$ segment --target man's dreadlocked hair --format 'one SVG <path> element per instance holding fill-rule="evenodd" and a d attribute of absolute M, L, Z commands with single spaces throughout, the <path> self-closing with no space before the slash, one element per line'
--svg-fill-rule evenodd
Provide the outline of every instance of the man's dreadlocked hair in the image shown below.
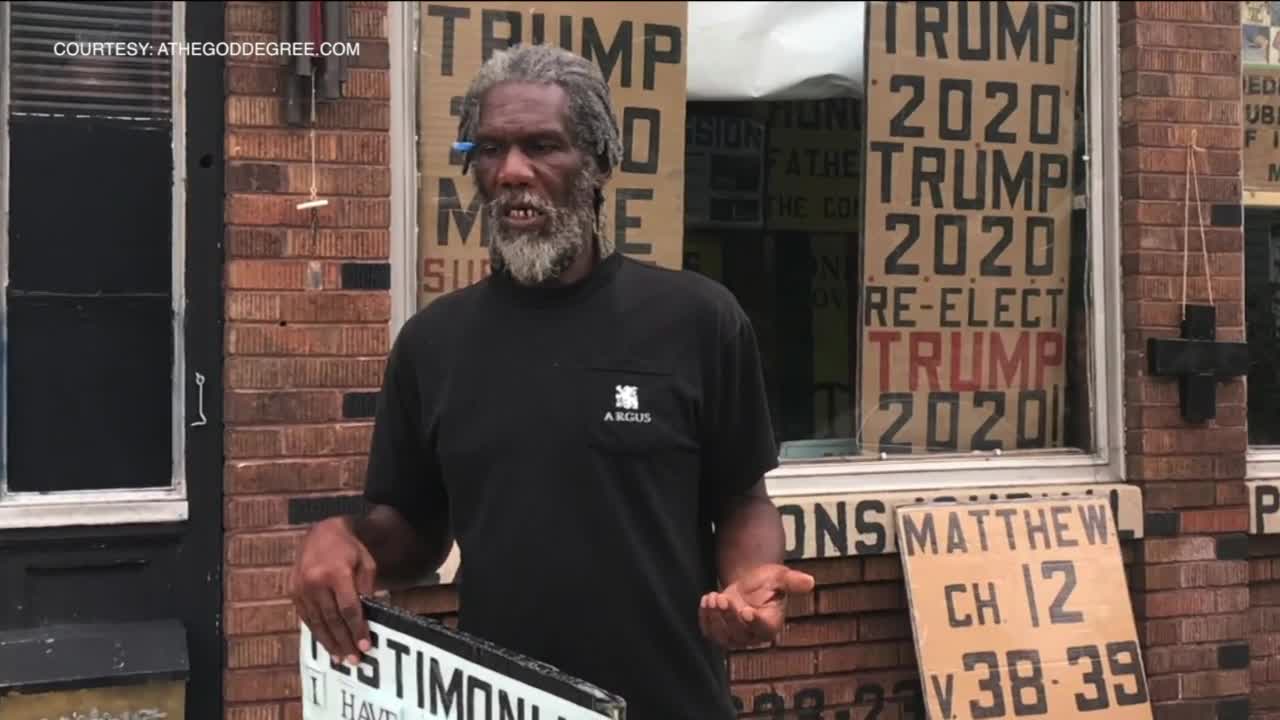
<path fill-rule="evenodd" d="M 623 150 L 618 126 L 613 113 L 608 85 L 597 66 L 581 57 L 558 47 L 546 45 L 517 45 L 496 53 L 482 66 L 469 86 L 460 110 L 459 140 L 471 142 L 479 125 L 480 103 L 485 93 L 495 85 L 507 82 L 547 83 L 559 85 L 568 95 L 572 140 L 580 150 L 595 160 L 601 173 L 614 169 L 620 164 Z M 613 239 L 605 230 L 604 197 L 598 187 L 595 194 L 596 223 L 595 228 L 601 258 L 610 255 L 614 249 Z"/>

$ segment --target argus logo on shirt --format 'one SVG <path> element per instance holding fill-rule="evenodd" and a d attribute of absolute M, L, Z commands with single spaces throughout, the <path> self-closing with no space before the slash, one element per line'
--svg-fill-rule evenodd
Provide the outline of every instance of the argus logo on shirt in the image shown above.
<path fill-rule="evenodd" d="M 603 420 L 610 422 L 650 423 L 652 418 L 649 412 L 637 412 L 640 406 L 637 387 L 629 385 L 616 385 L 615 390 L 615 405 L 618 411 L 607 411 Z"/>

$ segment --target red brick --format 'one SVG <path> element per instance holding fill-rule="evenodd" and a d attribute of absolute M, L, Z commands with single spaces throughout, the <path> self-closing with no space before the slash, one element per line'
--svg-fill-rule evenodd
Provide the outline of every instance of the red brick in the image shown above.
<path fill-rule="evenodd" d="M 1181 695 L 1181 676 L 1174 676 L 1150 677 L 1147 682 L 1149 696 L 1152 702 L 1159 702 L 1179 699 Z"/>
<path fill-rule="evenodd" d="M 1247 670 L 1217 670 L 1210 672 L 1191 673 L 1182 676 L 1182 698 L 1225 697 L 1249 693 L 1249 679 Z"/>
<path fill-rule="evenodd" d="M 226 671 L 225 678 L 224 696 L 227 702 L 250 702 L 268 700 L 282 700 L 300 697 L 301 691 L 299 670 L 295 667 L 291 668 L 266 670 L 260 669 Z"/>
<path fill-rule="evenodd" d="M 730 657 L 730 676 L 732 681 L 759 680 L 812 674 L 816 668 L 815 655 L 814 650 L 772 650 L 763 652 L 739 653 Z"/>
<path fill-rule="evenodd" d="M 244 423 L 311 422 L 337 421 L 342 419 L 342 396 L 338 391 L 281 391 L 253 392 L 232 390 L 227 392 L 225 398 L 225 419 L 228 424 Z"/>
<path fill-rule="evenodd" d="M 1228 482 L 1218 482 L 1217 501 L 1219 505 L 1248 504 L 1247 489 L 1243 481 L 1247 472 L 1247 462 L 1244 456 L 1223 456 L 1215 459 L 1214 477 L 1219 480 L 1228 480 Z"/>
<path fill-rule="evenodd" d="M 1123 71 L 1142 71 L 1213 75 L 1230 75 L 1234 64 L 1236 72 L 1239 72 L 1239 53 L 1176 49 L 1155 47 L 1124 48 L 1121 53 L 1121 67 Z"/>
<path fill-rule="evenodd" d="M 1224 508 L 1215 510 L 1189 511 L 1181 513 L 1181 532 L 1186 533 L 1210 533 L 1247 532 L 1249 527 L 1249 510 L 1246 506 L 1238 508 Z"/>
<path fill-rule="evenodd" d="M 1178 537 L 1176 538 L 1151 538 L 1142 540 L 1145 562 L 1152 564 L 1216 559 L 1216 543 L 1212 537 Z"/>
<path fill-rule="evenodd" d="M 1207 480 L 1213 476 L 1213 457 L 1149 457 L 1140 455 L 1130 457 L 1129 472 L 1133 480 Z M 1156 502 L 1158 498 L 1170 500 L 1169 508 L 1185 502 L 1192 506 L 1213 505 L 1213 484 L 1207 483 L 1164 483 L 1144 485 L 1144 501 Z"/>
<path fill-rule="evenodd" d="M 344 96 L 349 98 L 386 99 L 390 98 L 389 71 L 383 70 L 352 68 L 348 70 L 348 77 L 344 87 Z"/>
<path fill-rule="evenodd" d="M 250 569 L 232 568 L 227 571 L 227 599 L 232 602 L 278 600 L 287 598 L 290 568 L 256 568 Z"/>
<path fill-rule="evenodd" d="M 273 3 L 257 2 L 228 2 L 226 10 L 226 27 L 228 31 L 270 33 L 278 31 L 281 20 L 277 5 Z"/>
<path fill-rule="evenodd" d="M 1143 655 L 1144 666 L 1148 676 L 1162 675 L 1175 672 L 1180 673 L 1217 669 L 1218 663 L 1218 653 L 1217 646 L 1173 646 L 1148 649 Z"/>
<path fill-rule="evenodd" d="M 303 720 L 304 716 L 302 710 L 300 701 L 290 701 L 283 704 L 284 712 L 284 720 Z"/>
<path fill-rule="evenodd" d="M 1205 76 L 1187 75 L 1163 72 L 1127 72 L 1122 79 L 1122 97 L 1137 95 L 1148 97 L 1193 98 L 1220 100 L 1239 99 L 1241 92 L 1240 84 L 1228 76 Z M 1152 137 L 1160 137 L 1161 126 L 1154 125 L 1132 126 L 1122 129 L 1122 142 L 1125 146 L 1144 145 L 1186 146 L 1188 141 L 1177 142 L 1146 139 Z M 1240 147 L 1241 141 L 1238 132 L 1234 141 L 1227 140 L 1221 128 L 1217 128 L 1213 133 L 1197 133 L 1197 144 L 1203 148 L 1222 147 Z"/>
<path fill-rule="evenodd" d="M 324 322 L 331 323 L 354 322 L 384 322 L 390 319 L 390 296 L 385 292 L 329 292 L 317 294 L 290 294 L 232 291 L 227 294 L 228 320 L 287 322 Z"/>
<path fill-rule="evenodd" d="M 385 325 L 363 326 L 324 326 L 318 325 L 283 327 L 272 324 L 250 324 L 233 322 L 228 324 L 226 350 L 228 355 L 380 355 L 389 352 L 389 330 Z"/>
<path fill-rule="evenodd" d="M 863 579 L 863 559 L 856 557 L 835 559 L 805 560 L 790 562 L 789 566 L 798 571 L 812 575 L 818 585 L 831 585 L 857 582 Z"/>
<path fill-rule="evenodd" d="M 388 259 L 390 254 L 390 231 L 375 229 L 370 230 L 330 229 L 317 231 L 291 229 L 286 232 L 285 255 L 297 257 L 370 259 Z"/>
<path fill-rule="evenodd" d="M 311 162 L 310 136 L 301 132 L 272 129 L 229 129 L 227 134 L 226 153 L 227 160 L 253 160 Z M 316 133 L 316 160 L 320 163 L 346 163 L 366 165 L 389 165 L 390 138 L 387 132 L 344 131 L 320 131 Z"/>
<path fill-rule="evenodd" d="M 228 635 L 253 635 L 277 632 L 290 632 L 298 629 L 298 619 L 292 601 L 276 601 L 268 603 L 247 605 L 232 605 L 228 610 L 226 616 L 226 631 Z"/>
<path fill-rule="evenodd" d="M 782 647 L 798 647 L 835 644 L 851 642 L 857 638 L 858 630 L 857 618 L 845 616 L 836 618 L 825 618 L 805 619 L 787 622 L 776 643 Z"/>
<path fill-rule="evenodd" d="M 231 258 L 282 258 L 285 253 L 286 231 L 282 228 L 244 227 L 233 227 L 227 231 L 227 255 Z M 241 164 L 237 169 L 241 171 L 236 182 L 252 186 L 256 181 L 253 174 L 260 171 L 255 168 L 274 168 L 278 166 Z M 228 167 L 228 184 L 232 183 L 233 170 Z"/>
<path fill-rule="evenodd" d="M 265 498 L 231 498 L 227 500 L 224 510 L 224 527 L 229 530 L 258 529 L 278 528 L 288 526 L 288 510 L 286 498 L 268 497 Z"/>
<path fill-rule="evenodd" d="M 1175 590 L 1149 593 L 1140 598 L 1145 610 L 1145 616 L 1152 618 L 1180 616 L 1203 615 L 1214 612 L 1216 606 L 1214 594 L 1199 590 Z"/>
<path fill-rule="evenodd" d="M 1163 147 L 1180 149 L 1184 153 L 1193 136 L 1198 147 L 1208 149 L 1238 149 L 1242 147 L 1241 133 L 1235 128 L 1210 125 L 1176 125 L 1158 122 L 1127 125 L 1121 130 L 1122 147 Z M 1239 84 L 1231 77 L 1212 77 L 1173 75 L 1163 74 L 1159 75 L 1133 74 L 1141 78 L 1153 78 L 1147 83 L 1160 86 L 1168 93 L 1143 93 L 1145 94 L 1207 99 L 1234 99 L 1239 97 Z"/>
<path fill-rule="evenodd" d="M 864 579 L 868 582 L 873 582 L 891 580 L 900 580 L 903 576 L 901 555 L 873 555 L 864 558 Z"/>
<path fill-rule="evenodd" d="M 1251 634 L 1249 638 L 1251 656 L 1257 658 L 1266 658 L 1273 659 L 1280 656 L 1280 633 L 1259 633 L 1257 634 Z"/>
<path fill-rule="evenodd" d="M 1187 229 L 1173 226 L 1127 225 L 1122 228 L 1123 247 L 1126 252 L 1150 250 L 1180 253 L 1185 249 L 1189 252 L 1199 254 L 1202 247 L 1207 247 L 1210 253 L 1241 252 L 1244 235 L 1239 229 L 1205 228 L 1203 238 L 1198 228 Z M 1174 293 L 1167 298 L 1149 298 L 1181 300 L 1182 294 L 1181 273 L 1174 275 L 1157 276 L 1164 281 L 1173 283 Z M 1194 292 L 1205 292 L 1203 275 L 1189 276 L 1187 289 L 1188 297 Z M 1236 281 L 1240 279 L 1217 276 L 1215 280 L 1215 299 L 1218 293 L 1218 280 Z M 1140 175 L 1131 178 L 1144 181 L 1148 178 L 1162 178 L 1167 176 Z M 1191 280 L 1197 281 L 1199 285 L 1192 287 Z M 1239 200 L 1237 195 L 1231 199 Z M 1138 297 L 1126 294 L 1126 297 Z"/>
<path fill-rule="evenodd" d="M 360 51 L 358 55 L 348 57 L 350 67 L 365 68 L 386 69 L 390 67 L 390 59 L 389 42 L 366 39 L 361 39 L 360 44 Z"/>
<path fill-rule="evenodd" d="M 1248 620 L 1250 631 L 1255 633 L 1274 632 L 1280 632 L 1280 607 L 1268 607 L 1256 606 L 1251 608 Z"/>
<path fill-rule="evenodd" d="M 1239 50 L 1241 42 L 1241 35 L 1237 28 L 1209 25 L 1174 24 L 1159 22 L 1136 22 L 1134 26 L 1136 30 L 1136 44 L 1146 47 L 1163 47 L 1179 49 Z"/>
<path fill-rule="evenodd" d="M 369 452 L 373 427 L 372 422 L 356 425 L 289 427 L 283 429 L 283 451 L 285 455 L 300 456 L 333 455 L 357 455 L 361 461 L 354 468 L 357 484 L 364 471 L 364 456 Z"/>
<path fill-rule="evenodd" d="M 878 610 L 894 610 L 906 607 L 905 587 L 898 583 L 878 583 L 876 584 L 861 584 L 851 588 L 823 589 L 817 590 L 818 604 L 818 613 L 824 614 Z"/>
<path fill-rule="evenodd" d="M 787 597 L 785 612 L 787 618 L 794 618 L 812 615 L 815 613 L 815 593 L 810 593 L 792 594 Z"/>
<path fill-rule="evenodd" d="M 1241 614 L 1225 614 L 1204 617 L 1184 618 L 1177 620 L 1178 630 L 1178 642 L 1187 643 L 1207 643 L 1246 639 L 1246 617 Z"/>
<path fill-rule="evenodd" d="M 818 651 L 818 665 L 817 672 L 824 673 L 871 669 L 900 667 L 910 662 L 911 648 L 909 643 L 897 642 L 885 642 L 883 643 L 861 643 L 856 645 L 832 648 L 823 648 Z"/>
<path fill-rule="evenodd" d="M 229 65 L 226 74 L 228 95 L 233 97 L 243 95 L 277 95 L 282 89 L 283 69 L 279 67 L 246 65 Z"/>
<path fill-rule="evenodd" d="M 382 382 L 386 359 L 381 357 L 369 358 L 325 357 L 318 358 L 230 357 L 226 365 L 227 386 L 236 389 L 333 388 L 378 388 Z"/>
<path fill-rule="evenodd" d="M 348 458 L 322 459 L 307 459 L 289 458 L 276 460 L 233 462 L 228 465 L 226 486 L 229 493 L 301 493 L 321 491 L 356 490 L 362 485 L 368 461 L 362 456 Z"/>
<path fill-rule="evenodd" d="M 1181 252 L 1160 253 L 1151 251 L 1150 253 L 1123 253 L 1122 262 L 1126 273 L 1137 273 L 1149 275 L 1166 275 L 1180 278 L 1185 270 L 1190 277 L 1204 277 L 1205 264 L 1200 254 L 1194 253 L 1185 258 Z M 1243 253 L 1216 253 L 1210 256 L 1209 266 L 1214 276 L 1239 277 L 1243 270 Z M 1223 322 L 1219 315 L 1219 324 Z"/>
<path fill-rule="evenodd" d="M 1147 565 L 1144 570 L 1147 590 L 1179 589 L 1236 585 L 1242 585 L 1248 583 L 1248 565 L 1246 561 L 1212 561 L 1161 565 Z"/>
<path fill-rule="evenodd" d="M 299 646 L 298 633 L 283 635 L 272 635 L 229 638 L 227 660 L 229 668 L 268 667 L 284 665 L 294 665 L 298 662 Z"/>
<path fill-rule="evenodd" d="M 1127 444 L 1133 451 L 1151 455 L 1193 453 L 1198 454 L 1211 452 L 1228 453 L 1243 453 L 1247 446 L 1247 435 L 1243 428 L 1224 428 L 1212 429 L 1190 428 L 1131 430 L 1127 435 Z"/>
<path fill-rule="evenodd" d="M 279 566 L 292 564 L 296 558 L 297 551 L 306 530 L 245 534 L 230 534 L 227 539 L 227 565 L 232 566 Z"/>
<path fill-rule="evenodd" d="M 226 67 L 254 66 L 263 67 L 278 67 L 280 63 L 280 56 L 264 53 L 238 53 L 225 56 Z M 229 27 L 225 37 L 228 42 L 241 43 L 256 43 L 279 42 L 279 30 L 265 31 L 233 30 Z"/>
<path fill-rule="evenodd" d="M 248 225 L 288 226 L 311 228 L 313 224 L 310 210 L 298 210 L 295 205 L 306 197 L 242 194 L 228 194 L 226 201 L 226 219 L 229 224 Z M 338 197 L 331 198 L 328 205 L 316 210 L 316 224 L 322 227 L 365 228 L 388 228 L 390 221 L 390 201 L 386 199 Z"/>
<path fill-rule="evenodd" d="M 1147 183 L 1163 181 L 1163 199 L 1176 200 L 1181 203 L 1187 195 L 1185 175 L 1188 168 L 1188 154 L 1185 148 L 1134 147 L 1122 149 L 1122 172 L 1165 173 L 1176 174 L 1176 177 L 1150 178 Z M 1230 178 L 1212 177 L 1217 176 L 1229 176 L 1239 171 L 1242 161 L 1240 153 L 1237 149 L 1207 150 L 1196 153 L 1194 158 L 1200 178 L 1192 183 L 1190 190 L 1190 201 L 1195 202 L 1197 183 L 1201 200 L 1208 201 L 1224 196 L 1239 196 L 1239 185 Z M 1192 222 L 1198 222 L 1196 209 L 1193 205 L 1188 208 L 1177 207 L 1179 213 L 1187 212 Z M 1205 219 L 1208 226 L 1209 215 L 1205 214 Z"/>
<path fill-rule="evenodd" d="M 366 100 L 346 100 L 339 104 L 325 103 L 317 107 L 316 126 L 322 130 L 390 130 L 390 104 L 380 99 L 387 97 L 385 80 L 380 84 L 372 77 L 357 86 L 348 85 L 348 93 L 353 89 L 365 93 Z M 285 124 L 285 109 L 279 98 L 270 95 L 246 96 L 229 97 L 226 112 L 226 123 L 229 128 L 279 128 Z M 252 76 L 246 79 L 264 87 L 268 80 L 265 74 Z M 266 73 L 268 68 L 241 67 L 232 69 L 247 72 Z M 366 73 L 385 76 L 386 70 L 352 70 L 351 73 Z"/>
<path fill-rule="evenodd" d="M 1142 643 L 1145 648 L 1178 644 L 1181 630 L 1180 621 L 1175 619 L 1159 619 L 1140 622 L 1139 627 L 1143 641 Z"/>
<path fill-rule="evenodd" d="M 279 456 L 282 452 L 280 431 L 274 428 L 258 429 L 251 429 L 229 428 L 226 433 L 226 439 L 225 450 L 228 458 L 236 459 L 270 457 Z"/>
<path fill-rule="evenodd" d="M 1239 101 L 1130 97 L 1121 99 L 1121 122 L 1126 123 L 1141 123 L 1150 122 L 1159 123 L 1174 122 L 1188 124 L 1197 124 L 1240 125 L 1242 121 L 1242 108 Z M 1170 52 L 1168 51 L 1148 51 L 1152 52 Z"/>
<path fill-rule="evenodd" d="M 1189 2 L 1177 0 L 1173 1 L 1125 3 L 1137 18 L 1155 20 L 1224 24 L 1238 24 L 1240 20 L 1239 4 L 1231 2 Z"/>
<path fill-rule="evenodd" d="M 281 710 L 279 704 L 256 704 L 254 705 L 239 705 L 227 707 L 224 714 L 224 720 L 281 720 Z"/>
<path fill-rule="evenodd" d="M 907 639 L 912 638 L 912 629 L 911 620 L 908 614 L 904 612 L 884 613 L 865 614 L 858 616 L 859 624 L 859 640 L 864 641 Z"/>
<path fill-rule="evenodd" d="M 349 26 L 348 30 L 351 38 L 362 39 L 369 38 L 374 39 L 387 37 L 387 16 L 385 10 L 365 9 L 352 8 L 349 13 Z"/>
<path fill-rule="evenodd" d="M 226 264 L 227 287 L 233 289 L 271 289 L 300 290 L 307 287 L 308 263 L 300 261 L 251 260 L 236 259 Z"/>

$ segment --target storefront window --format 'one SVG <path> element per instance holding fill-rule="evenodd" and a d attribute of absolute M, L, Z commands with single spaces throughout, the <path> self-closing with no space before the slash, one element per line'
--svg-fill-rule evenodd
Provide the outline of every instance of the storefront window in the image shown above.
<path fill-rule="evenodd" d="M 983 452 L 1093 451 L 1092 397 L 1089 251 L 1084 73 L 1084 19 L 1069 5 L 1045 6 L 1045 36 L 1030 39 L 1019 67 L 1008 32 L 1038 19 L 981 15 L 990 36 L 979 41 L 955 30 L 969 26 L 962 12 L 899 13 L 896 55 L 872 38 L 866 93 L 875 102 L 853 97 L 781 102 L 689 103 L 687 118 L 685 265 L 728 286 L 753 319 L 759 336 L 783 459 Z M 914 56 L 915 33 L 908 22 L 935 28 L 938 40 L 992 58 L 986 65 L 954 58 L 920 60 Z"/>

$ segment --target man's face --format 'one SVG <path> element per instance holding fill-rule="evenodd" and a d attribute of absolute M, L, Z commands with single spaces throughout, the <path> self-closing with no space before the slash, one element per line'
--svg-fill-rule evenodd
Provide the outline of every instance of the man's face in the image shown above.
<path fill-rule="evenodd" d="M 575 146 L 568 121 L 568 96 L 560 86 L 546 84 L 504 83 L 491 88 L 483 98 L 473 154 L 476 179 L 488 216 L 488 238 L 491 249 L 518 280 L 527 284 L 538 284 L 555 277 L 565 269 L 592 238 L 594 190 L 598 181 L 591 160 Z"/>

